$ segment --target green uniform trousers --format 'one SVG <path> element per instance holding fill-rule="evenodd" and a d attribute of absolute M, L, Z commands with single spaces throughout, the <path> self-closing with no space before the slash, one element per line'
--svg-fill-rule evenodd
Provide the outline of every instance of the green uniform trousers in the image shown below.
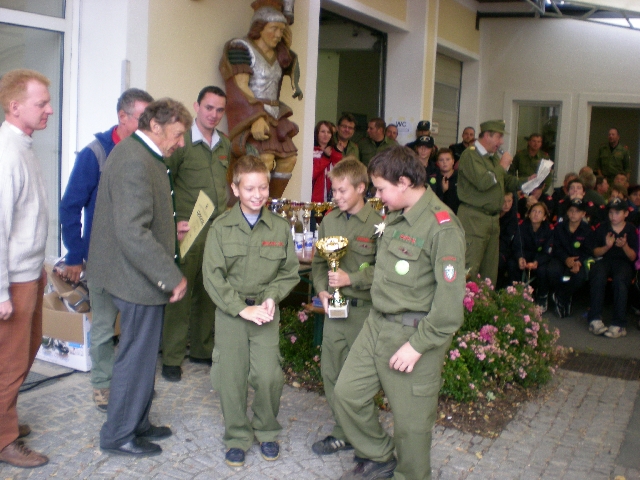
<path fill-rule="evenodd" d="M 350 351 L 371 309 L 371 302 L 367 302 L 366 306 L 349 306 L 349 315 L 347 319 L 332 319 L 325 315 L 324 322 L 321 361 L 321 368 L 325 394 L 328 403 L 334 413 L 334 420 L 336 417 L 334 407 L 334 390 L 338 377 Z M 346 440 L 346 435 L 337 420 L 331 435 L 342 440 Z"/>
<path fill-rule="evenodd" d="M 488 277 L 495 286 L 497 280 L 499 259 L 499 238 L 500 234 L 499 215 L 488 215 L 465 204 L 460 204 L 458 212 L 458 216 L 465 232 L 466 248 L 466 267 L 469 271 L 470 279 L 476 279 L 479 273 L 483 279 Z"/>
<path fill-rule="evenodd" d="M 212 359 L 211 380 L 213 388 L 219 393 L 225 426 L 224 442 L 227 449 L 238 448 L 247 451 L 253 445 L 254 436 L 260 442 L 275 442 L 282 428 L 277 420 L 284 381 L 279 348 L 279 328 L 280 312 L 277 306 L 273 321 L 262 325 L 257 325 L 238 316 L 231 316 L 217 309 L 215 316 L 216 339 Z M 247 412 L 248 384 L 255 391 L 252 405 L 253 417 L 250 421 Z"/>
<path fill-rule="evenodd" d="M 93 387 L 99 389 L 110 388 L 111 381 L 115 356 L 113 339 L 115 332 L 115 326 L 118 310 L 113 302 L 112 297 L 107 291 L 102 288 L 92 287 L 90 280 L 88 284 L 90 299 L 92 319 L 91 332 L 90 354 L 92 363 L 91 374 L 91 383 Z"/>
<path fill-rule="evenodd" d="M 441 370 L 450 341 L 439 347 L 424 353 L 415 365 L 411 374 L 389 368 L 389 360 L 417 329 L 417 328 L 387 321 L 379 311 L 373 308 L 349 354 L 335 388 L 335 412 L 348 440 L 356 447 L 355 456 L 379 462 L 390 461 L 394 452 L 394 444 L 398 454 L 398 463 L 394 475 L 395 480 L 418 480 L 431 478 L 430 454 L 432 429 L 436 419 L 438 396 L 441 384 Z M 394 415 L 394 437 L 389 436 L 379 423 L 378 409 L 372 398 L 381 388 L 385 391 Z"/>
<path fill-rule="evenodd" d="M 165 308 L 165 317 L 163 329 L 162 349 L 163 365 L 176 366 L 181 365 L 186 353 L 187 342 L 190 346 L 190 356 L 199 359 L 211 359 L 214 341 L 213 336 L 215 305 L 206 291 L 203 284 L 202 268 L 204 248 L 208 228 L 205 227 L 180 264 L 180 270 L 187 280 L 188 290 L 183 299 L 175 303 L 168 303 Z"/>

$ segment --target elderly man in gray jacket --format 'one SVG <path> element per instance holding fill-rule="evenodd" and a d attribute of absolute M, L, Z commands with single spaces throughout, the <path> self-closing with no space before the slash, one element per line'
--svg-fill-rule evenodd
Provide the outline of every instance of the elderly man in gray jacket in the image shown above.
<path fill-rule="evenodd" d="M 166 438 L 173 432 L 167 427 L 151 425 L 148 418 L 153 396 L 157 354 L 160 344 L 165 303 L 179 301 L 186 293 L 187 283 L 175 262 L 176 237 L 170 173 L 162 160 L 183 145 L 183 133 L 192 123 L 191 115 L 183 105 L 170 99 L 162 99 L 149 104 L 139 119 L 139 129 L 113 149 L 107 160 L 101 178 L 96 205 L 87 272 L 90 281 L 110 294 L 121 315 L 121 334 L 118 352 L 114 366 L 106 421 L 100 435 L 101 448 L 112 453 L 141 456 L 161 454 L 161 447 L 149 440 Z M 179 237 L 187 232 L 178 232 Z"/>

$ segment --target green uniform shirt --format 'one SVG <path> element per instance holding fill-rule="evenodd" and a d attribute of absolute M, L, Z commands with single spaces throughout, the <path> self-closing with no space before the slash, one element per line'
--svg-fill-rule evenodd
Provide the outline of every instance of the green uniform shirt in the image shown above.
<path fill-rule="evenodd" d="M 500 212 L 503 204 L 505 191 L 514 191 L 520 188 L 521 184 L 516 177 L 508 174 L 500 164 L 499 158 L 494 155 L 481 155 L 475 146 L 471 146 L 462 153 L 459 165 L 457 191 L 460 202 L 475 208 L 489 215 L 494 215 Z"/>
<path fill-rule="evenodd" d="M 342 152 L 343 156 L 343 158 L 349 156 L 353 156 L 357 159 L 361 158 L 360 157 L 358 145 L 354 142 L 348 139 L 346 148 L 344 152 Z M 334 135 L 334 140 L 337 146 L 338 142 L 338 138 L 337 135 Z"/>
<path fill-rule="evenodd" d="M 377 144 L 367 136 L 363 138 L 359 141 L 357 146 L 359 150 L 359 155 L 360 160 L 364 165 L 368 167 L 370 160 L 378 153 L 399 144 L 396 141 L 392 140 L 385 136 L 379 146 L 375 145 Z"/>
<path fill-rule="evenodd" d="M 170 157 L 165 159 L 166 164 L 171 170 L 174 183 L 176 211 L 176 221 L 185 221 L 189 220 L 199 194 L 200 190 L 207 194 L 216 207 L 210 219 L 214 219 L 226 210 L 227 200 L 227 182 L 226 178 L 230 155 L 230 141 L 224 134 L 218 131 L 220 140 L 211 151 L 205 142 L 192 143 L 192 130 L 188 129 L 184 135 L 185 146 L 176 150 Z"/>
<path fill-rule="evenodd" d="M 378 212 L 372 208 L 370 203 L 366 202 L 361 210 L 347 219 L 347 214 L 337 209 L 327 215 L 319 226 L 318 239 L 330 236 L 342 236 L 348 239 L 347 253 L 340 260 L 339 268 L 347 273 L 351 282 L 350 286 L 341 287 L 341 292 L 347 297 L 371 301 L 370 288 L 373 280 L 376 249 L 375 225 L 379 224 L 382 220 Z M 317 253 L 312 260 L 312 270 L 314 287 L 317 292 L 328 291 L 328 262 Z"/>
<path fill-rule="evenodd" d="M 603 145 L 599 148 L 596 168 L 601 171 L 603 176 L 607 177 L 612 184 L 612 180 L 618 173 L 629 174 L 631 170 L 630 163 L 630 157 L 628 147 L 619 144 L 612 150 L 609 145 Z"/>
<path fill-rule="evenodd" d="M 515 154 L 511 167 L 508 171 L 518 177 L 520 181 L 526 182 L 529 177 L 537 172 L 541 159 L 549 159 L 548 154 L 540 150 L 533 156 L 529 155 L 527 148 L 519 151 Z M 547 191 L 552 182 L 553 175 L 549 174 L 544 182 L 544 191 Z"/>
<path fill-rule="evenodd" d="M 385 220 L 384 234 L 378 239 L 376 265 L 371 293 L 374 308 L 385 314 L 396 314 L 406 312 L 428 312 L 427 316 L 420 321 L 416 330 L 409 340 L 413 348 L 422 354 L 447 342 L 463 322 L 463 300 L 465 293 L 465 241 L 463 229 L 457 217 L 437 197 L 431 189 L 427 189 L 419 201 L 405 214 L 398 211 L 391 212 Z"/>
<path fill-rule="evenodd" d="M 230 315 L 237 316 L 247 305 L 244 300 L 251 297 L 259 304 L 269 297 L 277 304 L 287 296 L 300 280 L 298 274 L 299 264 L 294 247 L 289 222 L 263 207 L 260 217 L 252 230 L 240 209 L 240 204 L 236 203 L 233 207 L 217 218 L 210 227 L 205 246 L 203 265 L 203 280 L 205 288 L 218 308 Z"/>

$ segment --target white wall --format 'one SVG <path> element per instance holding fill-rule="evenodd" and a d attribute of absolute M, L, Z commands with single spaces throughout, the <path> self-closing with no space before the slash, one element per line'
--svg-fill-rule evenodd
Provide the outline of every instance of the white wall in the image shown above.
<path fill-rule="evenodd" d="M 63 192 L 66 185 L 69 174 L 75 160 L 75 153 L 83 148 L 92 140 L 95 133 L 104 131 L 117 123 L 116 103 L 122 92 L 129 87 L 146 88 L 146 51 L 147 39 L 146 0 L 80 0 L 79 63 L 77 85 L 77 119 L 71 119 L 71 125 L 75 123 L 77 134 L 76 142 L 69 150 L 68 159 L 63 159 L 61 179 Z M 126 60 L 130 61 L 129 77 L 124 74 Z"/>
<path fill-rule="evenodd" d="M 640 32 L 575 20 L 537 19 L 482 19 L 480 24 L 481 40 L 479 119 L 505 118 L 508 130 L 514 131 L 516 124 L 514 101 L 560 101 L 562 105 L 558 142 L 558 178 L 562 179 L 566 172 L 577 169 L 586 164 L 591 105 L 595 104 L 640 107 L 640 93 L 638 89 L 640 73 Z M 516 139 L 508 136 L 505 143 L 513 149 Z"/>

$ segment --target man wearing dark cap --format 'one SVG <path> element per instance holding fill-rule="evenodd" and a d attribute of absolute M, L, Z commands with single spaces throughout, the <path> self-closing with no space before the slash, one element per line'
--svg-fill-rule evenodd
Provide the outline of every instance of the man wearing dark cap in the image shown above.
<path fill-rule="evenodd" d="M 450 145 L 449 148 L 453 152 L 454 160 L 456 163 L 459 161 L 463 151 L 470 146 L 475 142 L 475 130 L 472 126 L 468 126 L 463 130 L 462 135 L 462 142 L 455 144 Z"/>
<path fill-rule="evenodd" d="M 358 142 L 358 147 L 360 155 L 360 161 L 366 166 L 368 166 L 370 160 L 378 153 L 392 147 L 397 145 L 397 142 L 385 136 L 385 130 L 386 126 L 385 121 L 381 118 L 373 118 L 368 122 L 367 135 Z"/>
<path fill-rule="evenodd" d="M 436 158 L 437 150 L 432 136 L 424 135 L 413 142 L 415 151 L 421 164 L 426 168 L 427 175 L 427 179 L 429 179 L 431 175 L 436 175 L 438 171 L 436 163 Z"/>
<path fill-rule="evenodd" d="M 416 138 L 413 142 L 409 142 L 406 146 L 415 150 L 415 144 L 417 140 L 422 136 L 431 136 L 431 125 L 430 121 L 426 120 L 422 120 L 418 122 L 416 129 Z M 437 151 L 437 146 L 436 149 Z"/>
<path fill-rule="evenodd" d="M 465 231 L 467 248 L 466 253 L 466 266 L 471 279 L 479 274 L 484 278 L 488 278 L 495 284 L 498 272 L 499 248 L 499 214 L 503 205 L 505 191 L 514 191 L 520 188 L 522 182 L 508 172 L 513 157 L 507 151 L 502 156 L 495 154 L 504 142 L 505 124 L 504 120 L 492 120 L 481 123 L 481 132 L 477 141 L 463 152 L 459 163 L 458 194 L 460 202 L 458 214 Z"/>

